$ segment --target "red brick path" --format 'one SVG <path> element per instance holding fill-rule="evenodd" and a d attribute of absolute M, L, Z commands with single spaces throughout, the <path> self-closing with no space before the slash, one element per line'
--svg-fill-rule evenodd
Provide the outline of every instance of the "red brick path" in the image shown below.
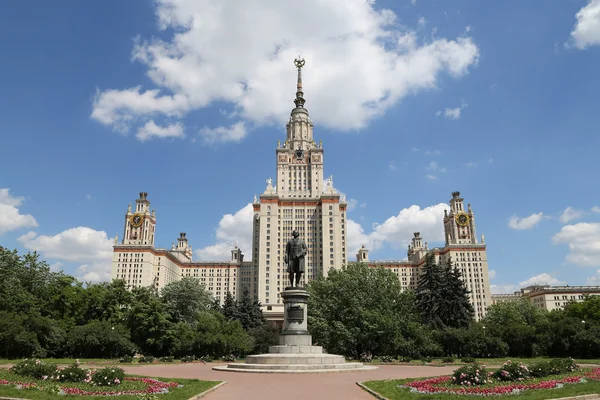
<path fill-rule="evenodd" d="M 144 366 L 132 366 L 124 368 L 127 373 L 159 377 L 198 378 L 196 379 L 227 381 L 228 383 L 206 396 L 206 400 L 232 399 L 255 400 L 351 400 L 355 399 L 374 400 L 372 396 L 356 385 L 357 381 L 426 377 L 450 374 L 457 366 L 440 367 L 418 366 L 384 365 L 375 370 L 360 372 L 326 373 L 322 374 L 270 374 L 240 373 L 213 371 L 212 367 L 220 364 L 200 364 L 194 363 L 171 365 L 159 364 Z"/>

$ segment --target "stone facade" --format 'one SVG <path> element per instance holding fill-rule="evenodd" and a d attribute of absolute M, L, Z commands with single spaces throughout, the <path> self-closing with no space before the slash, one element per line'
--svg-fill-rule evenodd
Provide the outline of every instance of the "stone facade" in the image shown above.
<path fill-rule="evenodd" d="M 524 299 L 528 300 L 538 307 L 549 311 L 561 309 L 570 302 L 581 302 L 588 296 L 596 296 L 600 295 L 600 286 L 567 286 L 533 285 L 521 289 L 513 294 L 492 294 L 492 304 L 497 304 L 501 302 L 512 301 L 518 301 Z"/>

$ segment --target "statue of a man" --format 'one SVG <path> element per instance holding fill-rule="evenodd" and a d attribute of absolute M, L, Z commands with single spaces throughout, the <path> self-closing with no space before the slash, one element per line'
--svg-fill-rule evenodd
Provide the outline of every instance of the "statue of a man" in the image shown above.
<path fill-rule="evenodd" d="M 300 282 L 301 276 L 305 271 L 305 256 L 307 253 L 307 247 L 305 241 L 299 238 L 299 232 L 295 229 L 292 233 L 293 238 L 288 241 L 286 247 L 286 251 L 284 257 L 284 262 L 287 263 L 287 271 L 289 275 L 290 283 L 291 287 L 298 287 Z M 294 283 L 294 276 L 295 278 L 295 286 Z"/>

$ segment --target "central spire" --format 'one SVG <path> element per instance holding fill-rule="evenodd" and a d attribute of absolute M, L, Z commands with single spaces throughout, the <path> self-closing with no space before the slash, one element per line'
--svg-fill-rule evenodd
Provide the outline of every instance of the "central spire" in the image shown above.
<path fill-rule="evenodd" d="M 305 101 L 303 97 L 302 84 L 302 79 L 301 70 L 305 64 L 305 60 L 299 56 L 298 58 L 294 60 L 294 64 L 298 71 L 298 75 L 297 88 L 296 97 L 294 101 L 297 108 L 303 108 Z"/>

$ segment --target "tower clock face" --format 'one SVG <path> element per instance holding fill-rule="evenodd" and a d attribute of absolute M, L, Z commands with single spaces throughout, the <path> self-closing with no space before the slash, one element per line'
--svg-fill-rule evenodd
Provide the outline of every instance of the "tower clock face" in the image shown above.
<path fill-rule="evenodd" d="M 143 217 L 140 215 L 137 214 L 132 217 L 131 222 L 132 226 L 137 227 L 141 226 L 143 222 Z"/>
<path fill-rule="evenodd" d="M 297 149 L 299 150 L 296 150 L 295 154 L 297 159 L 301 159 L 303 157 L 304 153 L 302 149 Z"/>
<path fill-rule="evenodd" d="M 459 212 L 461 213 L 456 214 L 455 218 L 456 222 L 459 226 L 467 226 L 469 222 L 469 218 L 467 214 L 463 212 Z"/>

